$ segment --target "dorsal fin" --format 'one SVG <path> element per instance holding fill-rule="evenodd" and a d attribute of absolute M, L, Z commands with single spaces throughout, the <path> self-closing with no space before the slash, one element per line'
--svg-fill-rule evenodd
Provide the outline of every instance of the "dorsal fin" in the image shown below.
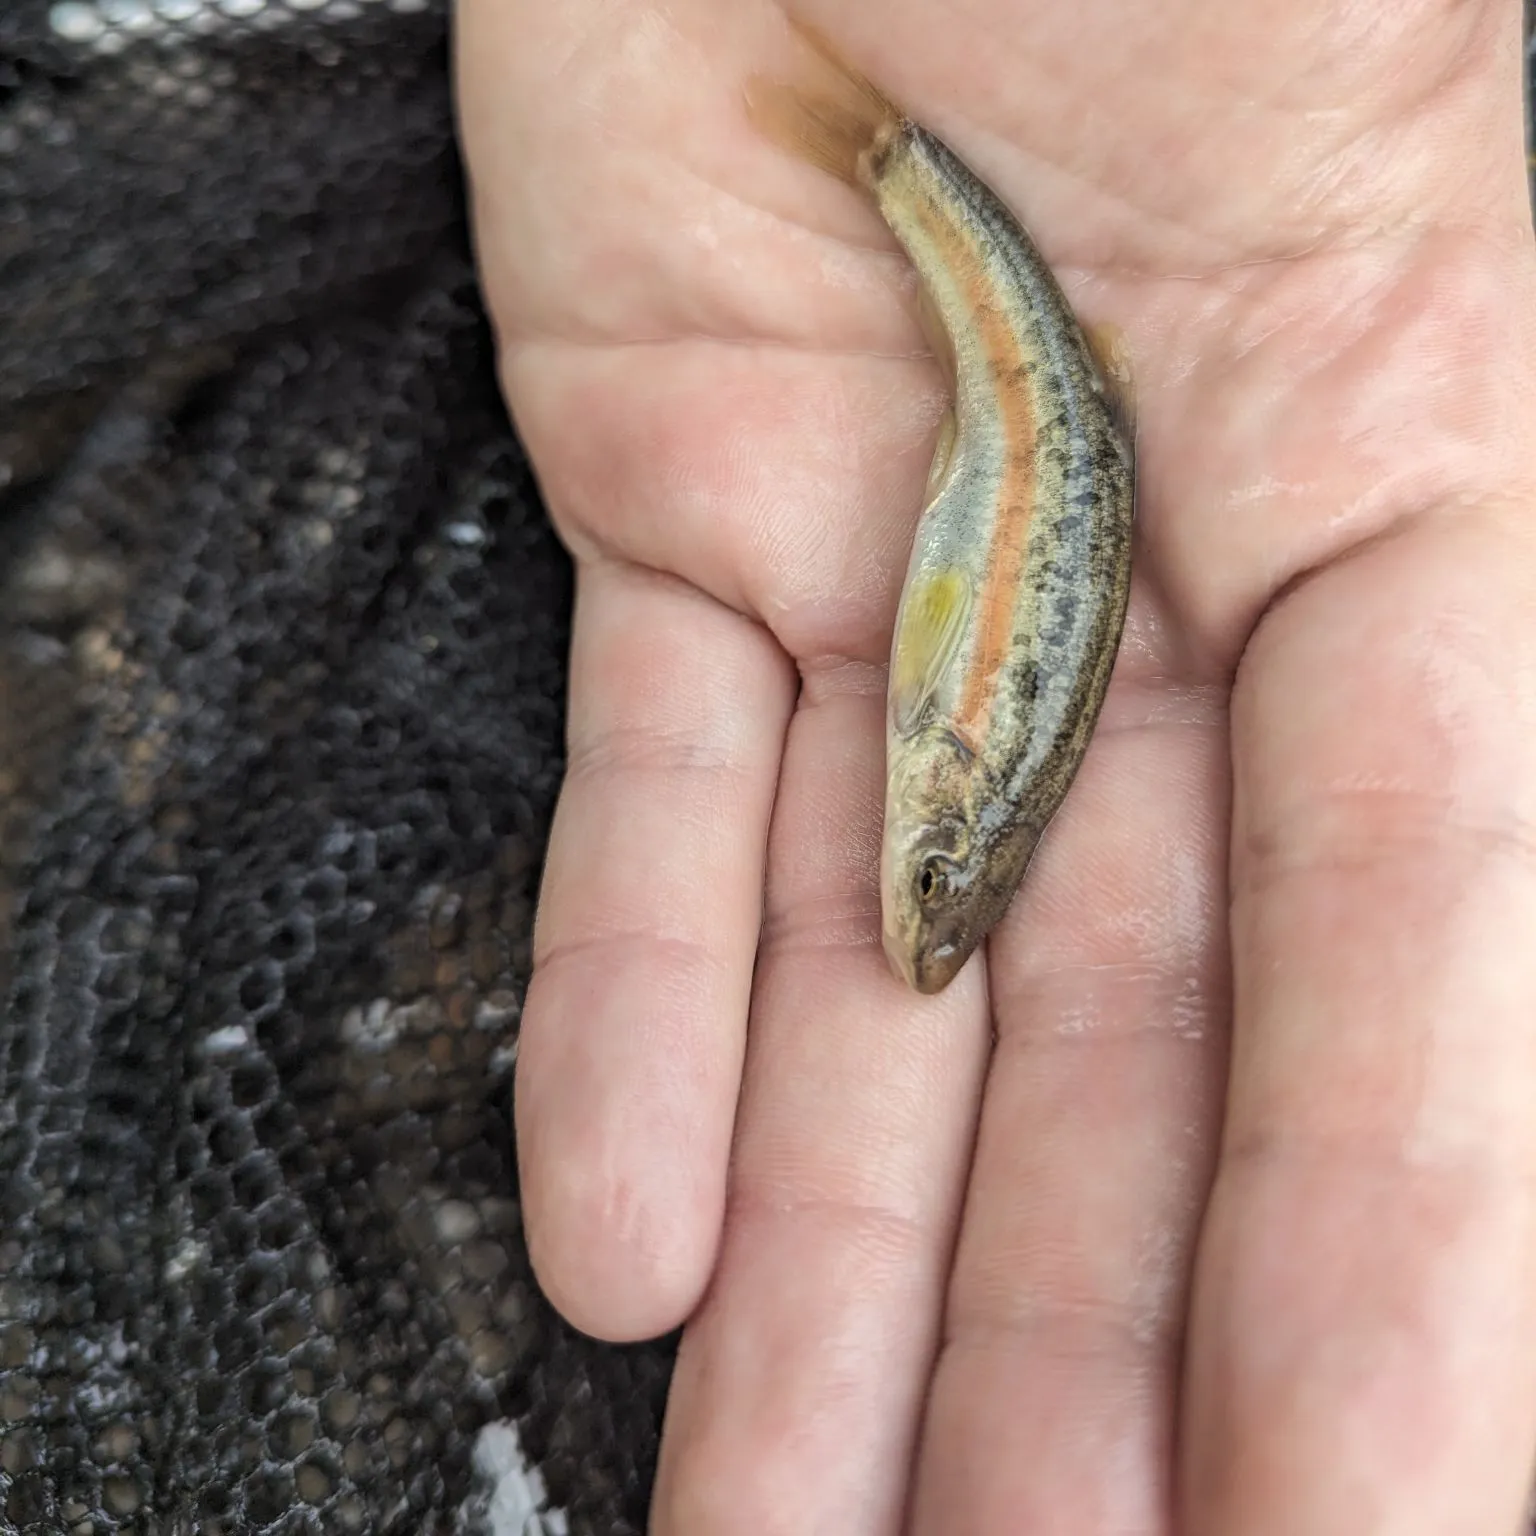
<path fill-rule="evenodd" d="M 903 597 L 892 652 L 889 698 L 891 722 L 900 735 L 910 735 L 919 727 L 924 713 L 955 658 L 972 605 L 971 583 L 961 570 L 951 567 L 918 574 Z"/>

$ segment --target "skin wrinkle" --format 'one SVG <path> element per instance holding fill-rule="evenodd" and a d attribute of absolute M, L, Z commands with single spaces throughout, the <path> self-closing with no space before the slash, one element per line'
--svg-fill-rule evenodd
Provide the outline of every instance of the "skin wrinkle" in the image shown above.
<path fill-rule="evenodd" d="M 1013 1015 L 1026 1017 L 1044 1012 L 1038 1005 L 1049 1002 L 1054 991 L 1075 980 L 1112 981 L 1133 995 L 1139 1004 L 1154 1003 L 1162 996 L 1177 1002 L 1192 992 L 1202 999 L 1208 990 L 1205 972 L 1172 966 L 1148 967 L 1125 963 L 1050 966 L 1007 986 L 994 984 L 1000 1007 Z M 1048 1034 L 1032 1031 L 1024 1033 L 1004 1032 L 998 1046 L 1036 1053 L 1049 1046 L 1077 1049 L 1140 1036 L 1174 1037 L 1203 1047 L 1206 1031 L 1194 1031 L 1187 1016 L 1169 1013 L 1167 1017 L 1138 1017 L 1133 1021 L 1119 1022 L 1115 1009 L 1089 1006 L 1070 1018 L 1070 1029 L 1060 1015 Z M 1200 1009 L 1214 1027 L 1226 1011 L 1213 1002 L 1205 1002 Z M 1083 1022 L 1082 1013 L 1090 1015 L 1089 1022 Z"/>
<path fill-rule="evenodd" d="M 749 221 L 760 218 L 785 231 L 792 240 L 807 239 L 830 248 L 844 258 L 857 258 L 861 267 L 876 262 L 881 272 L 871 271 L 867 288 L 870 293 L 910 290 L 910 270 L 889 238 L 877 245 L 823 230 L 770 208 L 756 200 L 734 193 L 714 179 L 675 160 L 643 157 L 638 160 L 649 177 L 661 173 L 663 184 L 671 194 L 677 181 L 683 180 L 740 211 Z M 598 138 L 628 155 L 634 154 L 631 135 L 620 133 L 601 122 L 595 125 Z M 525 316 L 525 334 L 527 338 L 548 339 L 560 333 L 538 328 L 539 309 L 535 308 L 531 329 Z M 875 237 L 884 228 L 876 218 L 866 224 Z M 602 341 L 601 333 L 590 329 L 585 339 L 590 344 Z M 754 339 L 772 345 L 776 338 L 764 333 L 754 333 Z M 805 345 L 805 340 L 785 337 L 784 344 Z M 857 210 L 857 200 L 847 199 L 849 208 Z M 632 338 L 623 338 L 622 344 L 633 344 Z"/>
<path fill-rule="evenodd" d="M 623 572 L 639 574 L 664 586 L 675 589 L 690 600 L 702 599 L 711 604 L 717 614 L 741 622 L 768 646 L 772 647 L 777 658 L 782 656 L 772 625 L 752 609 L 734 606 L 696 587 L 683 585 L 673 573 L 634 559 L 611 543 L 606 549 L 599 540 L 593 539 L 595 553 L 578 555 L 578 564 L 595 569 L 601 565 Z"/>
<path fill-rule="evenodd" d="M 821 1226 L 865 1255 L 879 1253 L 899 1259 L 920 1252 L 933 1234 L 933 1216 L 917 1207 L 904 1211 L 890 1204 L 828 1194 L 812 1196 L 795 1192 L 795 1186 L 773 1184 L 763 1180 L 737 1181 L 731 1183 L 727 1207 L 727 1222 L 739 1222 L 767 1218 Z"/>
<path fill-rule="evenodd" d="M 1289 276 L 1313 262 L 1332 258 L 1380 256 L 1383 270 L 1398 270 L 1404 259 L 1397 253 L 1409 244 L 1422 242 L 1432 235 L 1449 236 L 1486 246 L 1507 258 L 1522 255 L 1527 231 L 1519 224 L 1489 226 L 1486 222 L 1444 217 L 1427 218 L 1420 212 L 1411 209 L 1403 211 L 1391 224 L 1368 224 L 1331 232 L 1291 248 L 1216 263 L 1207 268 L 1172 269 L 1167 267 L 1135 265 L 1111 255 L 1092 261 L 1063 261 L 1058 269 L 1065 286 L 1092 283 L 1100 287 L 1118 283 L 1168 283 L 1206 287 L 1232 277 L 1245 285 L 1255 275 L 1273 273 Z M 1224 290 L 1234 298 L 1247 292 L 1246 285 Z"/>
<path fill-rule="evenodd" d="M 803 706 L 808 709 L 820 708 L 840 699 L 873 700 L 883 705 L 887 689 L 888 671 L 884 665 L 845 655 L 826 653 L 803 658 L 800 663 Z"/>
<path fill-rule="evenodd" d="M 862 241 L 808 224 L 788 213 L 771 208 L 762 202 L 735 194 L 702 174 L 684 167 L 683 174 L 693 177 L 712 193 L 725 199 L 731 204 L 799 234 L 835 245 L 841 250 L 879 261 L 883 268 L 888 266 L 893 276 L 899 274 L 901 280 L 891 286 L 905 291 L 912 287 L 910 269 L 889 231 L 877 218 L 860 218 L 867 226 L 872 238 Z M 841 200 L 851 210 L 864 206 L 852 197 Z"/>
<path fill-rule="evenodd" d="M 1401 281 L 1401 272 L 1384 271 L 1377 277 L 1375 267 L 1355 262 L 1352 270 L 1361 274 L 1338 299 L 1329 301 L 1325 315 L 1318 317 L 1314 329 L 1326 338 L 1326 345 L 1311 346 L 1304 355 L 1294 382 L 1303 386 L 1331 372 L 1378 324 L 1379 301 L 1394 294 Z M 1237 323 L 1228 322 L 1224 330 L 1225 353 L 1221 366 L 1231 370 L 1251 359 L 1262 364 L 1264 349 L 1289 332 L 1295 320 L 1277 306 L 1272 284 L 1257 287 L 1246 286 L 1230 291 L 1228 307 Z M 1289 286 L 1314 287 L 1320 278 L 1306 274 L 1295 264 L 1263 267 L 1263 274 Z M 1239 329 L 1246 313 L 1252 315 L 1258 329 Z M 1347 267 L 1340 275 L 1345 281 L 1354 275 Z M 1304 258 L 1309 265 L 1320 260 L 1317 255 Z"/>
<path fill-rule="evenodd" d="M 1392 790 L 1364 789 L 1328 794 L 1330 802 L 1381 805 L 1396 802 L 1419 807 L 1419 817 L 1402 826 L 1387 818 L 1371 818 L 1369 831 L 1358 832 L 1358 843 L 1350 849 L 1337 846 L 1338 829 L 1331 829 L 1331 839 L 1309 834 L 1316 825 L 1316 794 L 1293 819 L 1290 832 L 1280 823 L 1261 834 L 1249 834 L 1244 841 L 1242 882 L 1233 886 L 1232 901 L 1260 898 L 1272 884 L 1286 880 L 1340 872 L 1368 873 L 1400 861 L 1422 860 L 1426 848 L 1465 859 L 1473 869 L 1480 869 L 1493 859 L 1509 858 L 1522 873 L 1536 875 L 1536 828 L 1523 818 L 1504 825 L 1435 817 L 1436 798 Z M 1441 808 L 1455 803 L 1449 796 L 1438 801 Z"/>
<path fill-rule="evenodd" d="M 874 267 L 870 274 L 876 281 L 851 285 L 857 291 L 892 291 L 903 295 L 912 289 L 910 268 L 892 239 L 858 240 L 832 231 L 820 229 L 788 214 L 768 207 L 761 202 L 736 196 L 703 174 L 672 163 L 666 168 L 692 178 L 703 188 L 754 220 L 759 219 L 784 230 L 794 239 L 803 238 L 833 247 L 840 256 L 854 255 Z M 869 224 L 870 233 L 877 236 L 883 227 L 877 219 Z M 615 143 L 626 144 L 625 140 L 615 135 Z"/>
<path fill-rule="evenodd" d="M 740 758 L 701 741 L 681 728 L 649 728 L 641 726 L 606 727 L 594 733 L 591 738 L 568 748 L 567 775 L 576 780 L 638 770 L 654 772 L 675 772 L 729 781 L 742 779 Z"/>
<path fill-rule="evenodd" d="M 687 332 L 619 340 L 607 338 L 589 338 L 546 332 L 534 338 L 524 337 L 504 348 L 503 356 L 523 358 L 541 348 L 554 346 L 598 350 L 642 350 L 661 347 L 700 346 L 752 349 L 774 349 L 818 357 L 833 356 L 905 363 L 935 360 L 931 349 L 921 346 L 909 351 L 884 351 L 862 348 L 829 348 L 786 337 L 708 332 Z"/>
<path fill-rule="evenodd" d="M 1355 254 L 1371 249 L 1381 237 L 1379 231 L 1362 229 L 1352 236 L 1338 231 L 1321 235 L 1289 247 L 1219 261 L 1202 268 L 1144 265 L 1110 254 L 1090 262 L 1080 257 L 1062 260 L 1057 269 L 1065 286 L 1071 289 L 1090 283 L 1103 287 L 1115 283 L 1167 283 L 1208 286 L 1230 277 L 1240 278 L 1270 270 L 1291 271 L 1300 263 L 1333 255 Z"/>
<path fill-rule="evenodd" d="M 852 661 L 883 659 L 889 640 L 877 642 L 871 637 L 870 653 L 861 657 L 852 650 L 838 650 L 828 643 L 830 636 L 813 622 L 819 605 L 817 591 L 793 591 L 771 585 L 772 569 L 764 570 L 760 563 L 754 561 L 749 568 L 733 571 L 735 589 L 740 593 L 740 603 L 796 655 L 803 656 L 814 644 Z M 736 499 L 739 506 L 744 499 L 738 495 Z"/>
<path fill-rule="evenodd" d="M 1179 269 L 1139 262 L 1096 259 L 1090 263 L 1067 246 L 1058 251 L 1054 246 L 1048 253 L 1064 272 L 1090 271 L 1097 277 L 1199 281 L 1233 270 L 1284 262 L 1289 254 L 1286 249 L 1253 250 L 1240 256 L 1224 258 L 1205 270 L 1185 268 L 1181 252 Z M 1084 198 L 1100 204 L 1107 204 L 1119 215 L 1129 215 L 1149 230 L 1159 226 L 1197 241 L 1208 239 L 1208 233 L 1185 221 L 1173 219 L 1137 205 L 1129 189 L 1113 193 L 1107 192 L 1102 183 L 1055 163 L 1036 159 L 1032 169 L 1036 177 L 1042 169 L 1053 172 L 1064 185 L 1053 190 L 1056 197 L 1066 200 L 1074 189 Z M 1334 246 L 1345 237 L 1318 233 L 1304 236 L 1295 248 L 1306 254 Z M 973 125 L 953 135 L 956 142 L 983 145 L 997 136 Z M 984 173 L 985 157 L 977 156 L 977 168 Z"/>
<path fill-rule="evenodd" d="M 1105 736 L 1184 731 L 1206 732 L 1225 728 L 1227 713 L 1224 692 L 1210 685 L 1182 684 L 1169 679 L 1153 678 L 1142 684 L 1126 684 L 1117 689 L 1113 708 L 1106 707 L 1098 733 Z"/>
<path fill-rule="evenodd" d="M 829 345 L 796 336 L 714 330 L 669 330 L 652 335 L 618 337 L 545 329 L 509 333 L 500 350 L 504 365 L 521 363 L 544 348 L 559 347 L 581 350 L 638 350 L 692 346 L 779 350 L 822 358 L 830 356 L 902 363 L 929 361 L 942 366 L 931 348 L 922 342 L 920 324 L 913 318 L 914 347 L 898 350 Z M 1362 230 L 1354 243 L 1339 240 L 1314 244 L 1296 251 L 1255 257 L 1202 270 L 1170 271 L 1135 268 L 1112 262 L 1097 262 L 1091 267 L 1063 264 L 1057 275 L 1068 290 L 1089 282 L 1101 286 L 1111 282 L 1150 281 L 1205 285 L 1220 277 L 1274 271 L 1291 277 L 1302 262 L 1338 255 L 1359 256 L 1386 246 L 1389 236 L 1380 230 Z M 1489 239 L 1486 228 L 1422 222 L 1407 214 L 1395 233 L 1402 235 L 1454 234 Z M 1281 326 L 1254 339 L 1233 354 L 1236 358 L 1263 346 Z M 1508 255 L 1518 248 L 1514 241 L 1498 242 L 1498 248 Z M 1332 361 L 1324 356 L 1316 361 L 1319 373 Z M 1248 295 L 1241 287 L 1230 294 L 1234 300 Z"/>
<path fill-rule="evenodd" d="M 617 959 L 630 947 L 653 951 L 675 962 L 680 959 L 688 967 L 723 974 L 719 955 L 697 937 L 650 927 L 616 928 L 606 926 L 584 937 L 564 941 L 536 951 L 535 959 L 539 969 L 551 972 L 561 965 L 583 962 L 594 950 L 612 952 Z"/>
<path fill-rule="evenodd" d="M 827 347 L 796 336 L 710 330 L 658 333 L 652 336 L 579 335 L 547 329 L 507 336 L 501 354 L 507 367 L 544 347 L 556 346 L 598 350 L 650 349 L 654 347 L 701 346 L 739 347 L 746 350 L 775 349 L 805 355 L 876 359 L 890 362 L 939 361 L 923 340 L 914 318 L 914 347 L 910 350 L 879 350 L 866 347 Z M 1094 283 L 1116 280 L 1145 280 L 1152 277 L 1177 283 L 1209 283 L 1213 276 L 1272 269 L 1292 276 L 1298 261 L 1342 253 L 1358 256 L 1384 244 L 1384 237 L 1374 230 L 1362 233 L 1358 244 L 1315 246 L 1298 253 L 1255 258 L 1200 272 L 1146 272 L 1101 263 L 1094 267 Z M 1404 223 L 1402 233 L 1450 233 L 1445 224 Z M 1236 352 L 1236 357 L 1264 346 L 1271 336 L 1261 335 Z M 1336 358 L 1316 357 L 1316 373 L 1328 369 Z M 1076 270 L 1066 266 L 1060 271 L 1064 281 Z M 1247 297 L 1246 290 L 1236 290 L 1231 298 Z"/>
<path fill-rule="evenodd" d="M 1446 517 L 1453 506 L 1456 511 L 1455 523 L 1465 526 L 1475 509 L 1511 504 L 1502 497 L 1491 502 L 1471 491 L 1456 498 L 1437 497 L 1421 505 L 1406 505 L 1380 525 L 1337 548 L 1323 558 L 1309 562 L 1277 580 L 1270 595 L 1255 616 L 1233 665 L 1234 689 L 1241 684 L 1245 663 L 1268 627 L 1280 621 L 1291 606 L 1308 596 L 1311 586 L 1348 565 L 1366 558 L 1374 551 L 1422 531 L 1424 525 Z M 1502 532 L 1502 519 L 1486 517 L 1481 526 Z M 1532 488 L 1531 501 L 1536 501 L 1536 487 Z M 1525 550 L 1517 545 L 1516 552 L 1524 556 Z"/>
<path fill-rule="evenodd" d="M 873 890 L 862 902 L 855 895 L 844 899 L 829 897 L 794 904 L 795 912 L 773 912 L 765 917 L 759 948 L 760 964 L 804 952 L 825 949 L 845 949 L 878 948 L 880 941 L 880 914 L 878 892 Z"/>
<path fill-rule="evenodd" d="M 1151 1386 L 1176 1363 L 1182 1340 L 1181 1285 L 1170 1284 L 1160 1304 L 1136 1306 L 1127 1298 L 1080 1296 L 1070 1300 L 1049 1292 L 1034 1298 L 1009 1289 L 1005 1312 L 981 1302 L 967 1308 L 951 1302 L 943 1334 L 940 1361 L 973 1352 L 978 1354 L 1012 1345 L 1024 1349 L 1048 1349 L 1053 1356 L 1106 1357 L 1121 1363 L 1127 1387 Z"/>
<path fill-rule="evenodd" d="M 1444 1203 L 1449 1207 L 1464 1205 L 1471 1209 L 1485 1202 L 1454 1193 L 1455 1188 L 1493 1191 L 1496 1199 L 1504 1205 L 1536 1205 L 1536 1172 L 1523 1157 L 1507 1164 L 1473 1156 L 1465 1145 L 1453 1156 L 1425 1157 L 1418 1143 L 1404 1141 L 1387 1144 L 1365 1133 L 1309 1127 L 1304 1134 L 1259 1123 L 1227 1140 L 1222 1157 L 1223 1177 L 1250 1179 L 1271 1178 L 1288 1167 L 1304 1167 L 1324 1176 L 1329 1169 L 1344 1165 L 1387 1186 L 1406 1175 L 1418 1181 L 1441 1182 L 1454 1188 Z"/>
<path fill-rule="evenodd" d="M 1360 223 L 1351 235 L 1341 231 L 1315 239 L 1294 251 L 1257 254 L 1204 269 L 1173 271 L 1123 265 L 1112 261 L 1095 263 L 1091 269 L 1095 282 L 1153 279 L 1205 283 L 1223 275 L 1275 269 L 1291 276 L 1298 260 L 1341 254 L 1356 256 L 1406 243 L 1409 238 L 1452 233 L 1483 241 L 1493 238 L 1486 224 L 1449 225 L 1442 220 L 1432 221 L 1408 209 L 1392 227 Z M 698 342 L 738 347 L 776 347 L 825 355 L 827 349 L 798 336 L 776 336 L 766 332 L 670 332 L 642 338 L 615 338 L 596 333 L 578 336 L 545 328 L 524 330 L 507 344 L 503 356 L 511 358 L 533 346 L 556 344 L 585 347 L 651 347 Z M 887 258 L 895 265 L 903 259 L 888 246 L 872 247 L 815 229 L 763 208 L 753 208 L 769 218 L 854 253 Z M 913 319 L 914 349 L 900 352 L 862 348 L 837 348 L 839 355 L 906 361 L 934 356 L 921 342 L 921 329 Z M 1065 259 L 1058 270 L 1064 281 L 1089 271 Z M 1326 359 L 1319 359 L 1319 369 L 1328 365 Z M 709 182 L 711 191 L 723 190 Z"/>
<path fill-rule="evenodd" d="M 1255 252 L 1208 268 L 1181 272 L 1143 264 L 1128 265 L 1113 258 L 1093 262 L 1092 267 L 1100 277 L 1208 280 L 1223 273 L 1259 265 L 1270 265 L 1321 251 L 1362 249 L 1396 230 L 1408 230 L 1419 217 L 1410 207 L 1397 210 L 1395 224 L 1383 225 L 1379 218 L 1358 218 L 1354 225 L 1326 228 L 1309 235 L 1290 251 Z M 1102 181 L 1036 155 L 1030 158 L 1030 181 L 1038 181 L 1040 170 L 1050 170 L 1074 187 L 1081 196 L 1099 200 L 1111 199 L 1141 227 L 1163 225 L 1198 240 L 1210 238 L 1210 233 L 1183 221 L 1168 220 L 1151 206 L 1140 206 L 1130 193 L 1139 183 L 1134 179 L 1118 193 L 1107 192 Z M 960 109 L 934 121 L 941 132 L 948 130 L 956 143 L 982 145 L 996 141 L 996 135 Z M 1052 248 L 1048 253 L 1068 273 L 1080 265 L 1069 253 Z M 1359 157 L 1367 164 L 1380 158 L 1380 149 L 1373 146 Z M 1426 99 L 1445 90 L 1444 80 L 1425 87 Z M 1333 151 L 1340 158 L 1352 141 L 1346 136 Z M 976 156 L 977 169 L 986 175 L 987 157 Z M 947 127 L 952 120 L 958 128 Z"/>
<path fill-rule="evenodd" d="M 1247 640 L 1240 642 L 1230 673 L 1240 682 L 1244 655 L 1269 614 L 1278 610 L 1316 576 L 1334 569 L 1380 542 L 1395 538 L 1444 510 L 1449 497 L 1455 496 L 1457 468 L 1448 466 L 1429 477 L 1428 486 L 1412 486 L 1413 474 L 1423 477 L 1420 465 L 1393 497 L 1375 507 L 1368 517 L 1357 516 L 1343 523 L 1335 523 L 1308 556 L 1292 565 L 1281 562 L 1267 573 L 1268 596 L 1255 592 L 1253 617 L 1242 625 Z M 1223 637 L 1213 636 L 1206 638 L 1206 647 L 1219 653 L 1227 648 Z"/>
<path fill-rule="evenodd" d="M 699 286 L 677 301 L 679 307 L 649 321 L 642 334 L 613 338 L 610 318 L 567 316 L 561 324 L 530 328 L 520 315 L 530 295 L 521 289 L 514 291 L 520 309 L 515 313 L 504 307 L 495 312 L 498 334 L 520 338 L 511 345 L 549 345 L 557 342 L 578 347 L 630 349 L 665 346 L 694 339 L 715 343 L 784 348 L 788 350 L 824 352 L 801 327 L 774 334 L 764 323 L 754 325 L 748 312 L 707 318 L 718 306 L 709 289 Z M 866 356 L 896 360 L 924 356 L 927 350 L 914 323 L 910 328 L 901 323 L 902 306 L 898 302 L 880 331 L 893 334 L 909 330 L 911 346 L 877 346 L 845 342 L 840 350 L 848 357 Z M 859 296 L 879 307 L 885 294 L 898 300 L 904 291 L 889 281 L 871 281 Z M 847 259 L 870 259 L 858 246 L 827 237 L 822 242 Z M 822 299 L 835 302 L 847 292 L 849 285 L 828 283 L 822 271 Z M 595 275 L 589 285 L 607 298 L 608 283 Z M 757 295 L 750 309 L 762 310 L 761 295 Z M 866 324 L 857 328 L 867 333 L 872 327 Z M 886 258 L 894 269 L 897 258 Z"/>

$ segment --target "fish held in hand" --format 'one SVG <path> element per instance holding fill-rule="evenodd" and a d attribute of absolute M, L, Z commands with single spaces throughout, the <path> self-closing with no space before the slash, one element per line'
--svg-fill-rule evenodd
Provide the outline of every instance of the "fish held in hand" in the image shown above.
<path fill-rule="evenodd" d="M 1024 229 L 996 195 L 935 136 L 911 120 L 807 31 L 829 77 L 825 91 L 754 79 L 747 94 L 752 119 L 779 143 L 869 195 L 915 267 L 923 291 L 926 328 L 953 386 L 902 591 L 891 651 L 887 723 L 887 789 L 880 873 L 884 946 L 894 971 L 919 993 L 946 987 L 1009 907 L 1042 835 L 1077 773 L 1098 717 L 1120 641 L 1129 592 L 1135 472 L 1129 378 L 1114 344 L 1089 337 Z"/>

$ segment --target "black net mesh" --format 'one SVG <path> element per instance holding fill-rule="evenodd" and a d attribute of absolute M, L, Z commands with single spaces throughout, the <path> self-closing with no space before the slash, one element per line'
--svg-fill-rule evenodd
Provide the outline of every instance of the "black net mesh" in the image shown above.
<path fill-rule="evenodd" d="M 642 1531 L 670 1351 L 604 1349 L 562 1328 L 535 1292 L 523 1246 L 507 1114 L 538 860 L 557 782 L 569 577 L 497 397 L 488 335 L 473 286 L 451 127 L 444 6 L 432 0 L 6 0 L 0 6 L 0 983 L 0 1531 L 36 1533 L 617 1533 Z M 538 1472 L 557 1513 L 532 1513 Z"/>
<path fill-rule="evenodd" d="M 8 0 L 0 24 L 0 976 L 8 1001 L 0 1030 L 0 1529 L 13 1533 L 641 1531 L 669 1358 L 666 1349 L 607 1350 L 563 1330 L 535 1292 L 524 1250 L 509 1129 L 510 1075 L 542 842 L 557 785 L 569 578 L 501 406 L 466 248 L 441 5 L 243 0 Z M 541 1473 L 554 1513 L 529 1519 L 530 1467 Z"/>

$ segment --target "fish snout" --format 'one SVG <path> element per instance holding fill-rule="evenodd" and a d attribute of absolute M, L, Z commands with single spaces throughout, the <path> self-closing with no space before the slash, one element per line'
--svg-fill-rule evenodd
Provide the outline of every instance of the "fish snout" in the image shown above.
<path fill-rule="evenodd" d="M 886 928 L 883 933 L 883 946 L 893 974 L 910 988 L 922 995 L 934 995 L 944 990 L 964 966 L 972 949 L 951 940 L 913 945 L 892 929 Z"/>

